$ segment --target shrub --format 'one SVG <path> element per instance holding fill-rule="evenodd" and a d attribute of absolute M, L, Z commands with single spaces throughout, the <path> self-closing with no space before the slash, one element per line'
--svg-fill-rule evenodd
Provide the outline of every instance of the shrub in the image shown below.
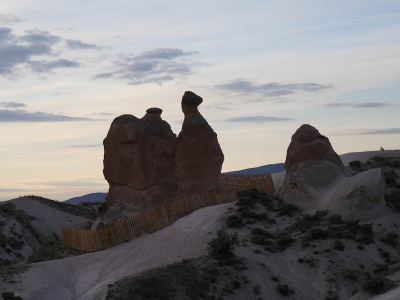
<path fill-rule="evenodd" d="M 4 300 L 22 300 L 22 298 L 18 296 L 14 296 L 16 295 L 12 292 L 4 292 L 1 294 Z"/>
<path fill-rule="evenodd" d="M 374 277 L 364 283 L 362 289 L 364 292 L 368 292 L 374 295 L 382 294 L 386 292 L 395 286 L 394 282 L 384 277 Z"/>
<path fill-rule="evenodd" d="M 226 219 L 226 223 L 228 228 L 240 228 L 244 226 L 244 224 L 241 217 L 237 215 L 231 215 L 233 216 L 228 216 Z"/>
<path fill-rule="evenodd" d="M 45 261 L 53 260 L 62 258 L 57 252 L 46 249 L 41 249 L 36 253 L 29 256 L 27 262 L 29 263 L 33 263 Z"/>
<path fill-rule="evenodd" d="M 336 242 L 335 240 L 334 247 L 335 250 L 344 251 L 345 247 L 342 243 L 341 241 L 337 240 Z"/>
<path fill-rule="evenodd" d="M 360 168 L 361 166 L 361 162 L 358 160 L 353 161 L 349 162 L 349 167 L 354 168 Z"/>
<path fill-rule="evenodd" d="M 107 208 L 107 206 L 106 202 L 103 202 L 98 208 L 98 214 L 102 214 L 102 213 L 106 212 Z"/>
<path fill-rule="evenodd" d="M 385 243 L 394 246 L 392 247 L 396 247 L 398 244 L 399 235 L 397 233 L 393 232 L 389 233 L 387 233 L 382 239 L 381 237 L 381 241 Z"/>
<path fill-rule="evenodd" d="M 285 296 L 289 296 L 293 294 L 294 294 L 294 293 L 293 289 L 289 288 L 288 284 L 281 284 L 277 285 L 276 289 L 281 295 Z"/>
<path fill-rule="evenodd" d="M 227 233 L 225 229 L 223 228 L 218 230 L 217 231 L 217 237 L 212 239 L 208 244 L 207 250 L 209 250 L 210 255 L 215 256 L 217 256 L 231 253 L 234 249 L 235 248 L 239 245 L 238 234 L 237 232 L 231 234 Z"/>
<path fill-rule="evenodd" d="M 277 208 L 278 213 L 277 216 L 279 217 L 284 216 L 286 215 L 290 217 L 294 215 L 299 211 L 300 211 L 298 207 L 297 206 L 293 204 L 285 203 L 278 209 Z"/>
<path fill-rule="evenodd" d="M 272 233 L 266 230 L 264 230 L 260 228 L 254 228 L 251 230 L 251 234 L 255 235 L 259 235 L 263 236 L 267 238 L 272 238 L 275 236 Z"/>

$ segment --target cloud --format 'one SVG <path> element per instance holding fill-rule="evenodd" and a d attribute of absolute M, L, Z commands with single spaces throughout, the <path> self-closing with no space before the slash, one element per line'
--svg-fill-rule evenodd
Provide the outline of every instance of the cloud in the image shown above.
<path fill-rule="evenodd" d="M 43 112 L 28 112 L 25 110 L 14 110 L 0 109 L 0 122 L 57 122 L 80 121 L 98 121 L 98 120 L 87 118 L 72 117 L 55 114 Z"/>
<path fill-rule="evenodd" d="M 376 135 L 395 134 L 400 134 L 400 128 L 387 128 L 383 129 L 356 129 L 348 131 L 342 132 L 336 132 L 332 135 Z"/>
<path fill-rule="evenodd" d="M 233 117 L 225 120 L 222 122 L 237 122 L 256 123 L 273 122 L 282 121 L 291 121 L 295 119 L 291 118 L 283 118 L 275 117 L 257 116 L 251 116 L 247 117 Z"/>
<path fill-rule="evenodd" d="M 101 147 L 104 145 L 102 144 L 83 144 L 79 145 L 72 145 L 64 147 L 62 148 L 86 148 Z"/>
<path fill-rule="evenodd" d="M 63 38 L 46 31 L 35 29 L 26 31 L 21 35 L 14 35 L 12 29 L 5 27 L 0 27 L 0 75 L 7 76 L 12 76 L 16 74 L 19 66 L 25 66 L 32 71 L 36 73 L 40 73 L 49 72 L 57 68 L 68 68 L 79 67 L 80 63 L 74 60 L 59 58 L 60 54 L 59 50 L 55 51 L 54 47 L 58 45 L 63 39 Z M 84 49 L 100 49 L 100 47 L 77 40 L 70 40 L 66 40 L 67 49 L 71 50 Z M 40 60 L 35 59 L 36 56 L 41 56 Z"/>
<path fill-rule="evenodd" d="M 51 61 L 34 61 L 30 62 L 30 68 L 36 72 L 40 73 L 47 72 L 48 72 L 56 68 L 65 68 L 78 67 L 81 65 L 77 62 L 64 59 L 57 59 L 59 60 Z"/>
<path fill-rule="evenodd" d="M 266 97 L 272 97 L 290 95 L 296 93 L 297 91 L 316 92 L 321 90 L 333 88 L 333 85 L 326 85 L 315 83 L 303 83 L 285 84 L 281 84 L 274 82 L 263 84 L 256 84 L 252 82 L 242 79 L 236 79 L 229 83 L 215 86 L 218 89 L 232 92 L 241 93 L 242 95 L 253 94 L 260 94 Z"/>
<path fill-rule="evenodd" d="M 90 186 L 93 187 L 98 186 L 102 186 L 100 187 L 107 185 L 107 183 L 101 183 L 93 181 L 81 180 L 73 180 L 71 181 L 59 181 L 39 182 L 33 182 L 27 183 L 25 184 L 34 185 L 42 185 L 52 187 L 70 187 L 74 188 L 81 187 L 86 187 Z"/>
<path fill-rule="evenodd" d="M 17 103 L 13 101 L 9 102 L 0 102 L 0 107 L 7 108 L 16 108 L 25 107 L 27 106 L 23 103 Z"/>
<path fill-rule="evenodd" d="M 15 189 L 8 189 L 0 188 L 0 193 L 4 193 L 15 192 L 22 192 L 27 190 Z"/>
<path fill-rule="evenodd" d="M 96 115 L 107 116 L 111 116 L 116 114 L 112 113 L 109 113 L 103 112 L 101 113 L 93 113 L 90 115 Z"/>
<path fill-rule="evenodd" d="M 24 21 L 15 16 L 11 14 L 0 14 L 0 24 L 7 24 L 21 22 Z"/>
<path fill-rule="evenodd" d="M 179 49 L 167 48 L 158 48 L 153 50 L 143 52 L 137 56 L 131 55 L 120 55 L 118 59 L 113 62 L 112 71 L 98 74 L 92 77 L 95 79 L 108 79 L 108 78 L 124 80 L 128 80 L 128 84 L 135 85 L 151 83 L 155 83 L 161 85 L 163 82 L 175 80 L 175 76 L 181 76 L 193 74 L 192 68 L 197 64 L 178 60 L 180 58 L 186 56 L 191 56 L 199 52 L 191 51 L 185 52 Z"/>
<path fill-rule="evenodd" d="M 94 44 L 85 43 L 85 42 L 78 40 L 76 40 L 66 39 L 65 42 L 67 48 L 73 50 L 82 50 L 86 49 L 97 50 L 101 50 L 103 47 L 98 46 Z"/>
<path fill-rule="evenodd" d="M 389 107 L 392 105 L 388 103 L 368 102 L 364 103 L 331 103 L 325 104 L 322 106 L 327 107 L 338 107 L 345 106 L 353 108 L 374 108 Z"/>
<path fill-rule="evenodd" d="M 225 110 L 229 108 L 224 106 L 229 105 L 233 103 L 234 102 L 215 102 L 210 105 L 204 107 L 207 108 L 216 108 L 214 109 Z"/>

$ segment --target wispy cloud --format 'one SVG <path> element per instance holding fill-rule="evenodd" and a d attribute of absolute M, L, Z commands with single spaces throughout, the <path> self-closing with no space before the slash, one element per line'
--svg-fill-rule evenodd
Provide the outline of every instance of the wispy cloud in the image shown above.
<path fill-rule="evenodd" d="M 237 122 L 256 123 L 273 122 L 284 121 L 292 121 L 295 119 L 291 118 L 272 117 L 260 116 L 250 116 L 248 117 L 234 117 L 223 120 L 223 122 Z"/>
<path fill-rule="evenodd" d="M 0 188 L 0 193 L 4 193 L 17 192 L 23 192 L 27 190 L 17 189 L 10 189 Z"/>
<path fill-rule="evenodd" d="M 9 24 L 14 23 L 21 22 L 24 21 L 20 19 L 14 15 L 10 14 L 0 14 L 0 24 Z"/>
<path fill-rule="evenodd" d="M 383 129 L 357 129 L 339 132 L 336 132 L 332 135 L 377 135 L 396 134 L 400 134 L 400 128 L 385 128 Z"/>
<path fill-rule="evenodd" d="M 322 106 L 327 107 L 340 107 L 344 106 L 354 108 L 377 108 L 388 107 L 393 106 L 389 103 L 370 102 L 366 102 L 364 103 L 331 103 L 325 104 Z"/>
<path fill-rule="evenodd" d="M 98 181 L 78 180 L 73 180 L 69 181 L 55 181 L 37 182 L 33 182 L 25 183 L 31 185 L 55 187 L 69 187 L 73 188 L 86 187 L 95 187 L 104 186 L 108 184 L 106 182 L 102 183 L 96 182 Z"/>
<path fill-rule="evenodd" d="M 17 103 L 13 101 L 9 102 L 0 102 L 0 107 L 7 108 L 16 108 L 25 107 L 27 106 L 23 103 Z"/>
<path fill-rule="evenodd" d="M 96 115 L 107 116 L 111 116 L 116 114 L 112 113 L 100 112 L 102 113 L 93 113 L 90 115 Z"/>
<path fill-rule="evenodd" d="M 321 90 L 334 88 L 332 85 L 326 85 L 315 83 L 301 83 L 285 84 L 281 84 L 274 82 L 267 83 L 263 84 L 256 84 L 247 80 L 243 79 L 236 79 L 226 84 L 216 85 L 215 87 L 218 89 L 233 92 L 243 94 L 241 95 L 257 94 L 261 95 L 265 97 L 273 97 L 290 95 L 300 91 L 312 92 L 316 92 Z"/>
<path fill-rule="evenodd" d="M 105 47 L 98 46 L 94 44 L 86 43 L 82 41 L 78 40 L 66 39 L 65 42 L 67 48 L 73 50 L 83 50 L 87 49 L 94 50 L 100 50 L 104 48 Z"/>
<path fill-rule="evenodd" d="M 95 79 L 106 79 L 108 78 L 124 80 L 128 80 L 128 84 L 135 85 L 151 83 L 155 83 L 160 85 L 164 82 L 174 80 L 176 76 L 181 76 L 193 74 L 193 69 L 196 65 L 196 63 L 180 60 L 180 58 L 197 54 L 199 52 L 193 51 L 185 52 L 179 49 L 167 48 L 157 48 L 157 49 L 146 51 L 138 55 L 120 55 L 118 59 L 113 62 L 112 71 L 98 74 L 93 77 Z"/>
<path fill-rule="evenodd" d="M 96 121 L 98 120 L 88 118 L 72 117 L 61 115 L 51 113 L 41 112 L 29 112 L 25 110 L 14 110 L 0 109 L 0 122 L 57 122 L 80 121 Z"/>
<path fill-rule="evenodd" d="M 62 148 L 86 148 L 101 147 L 104 145 L 102 144 L 82 144 L 78 145 L 72 145 L 64 147 Z"/>

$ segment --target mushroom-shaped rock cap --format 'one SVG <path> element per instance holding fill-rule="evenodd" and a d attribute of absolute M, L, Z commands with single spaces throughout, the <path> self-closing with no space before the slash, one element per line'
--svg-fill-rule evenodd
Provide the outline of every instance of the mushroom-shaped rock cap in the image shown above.
<path fill-rule="evenodd" d="M 190 91 L 186 91 L 183 96 L 182 99 L 182 105 L 194 106 L 196 107 L 202 103 L 203 101 L 203 99 L 201 97 Z"/>
<path fill-rule="evenodd" d="M 152 107 L 146 110 L 147 113 L 156 113 L 160 114 L 162 113 L 162 109 L 156 107 Z"/>

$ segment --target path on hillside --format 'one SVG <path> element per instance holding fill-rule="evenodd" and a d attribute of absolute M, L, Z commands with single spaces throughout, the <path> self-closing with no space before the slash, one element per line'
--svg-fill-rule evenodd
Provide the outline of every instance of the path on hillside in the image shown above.
<path fill-rule="evenodd" d="M 125 276 L 134 274 L 165 264 L 169 264 L 187 258 L 197 257 L 206 254 L 207 242 L 212 238 L 214 231 L 222 226 L 221 216 L 231 204 L 223 204 L 202 209 L 180 219 L 173 224 L 159 231 L 140 237 L 118 246 L 101 251 L 55 261 L 36 263 L 26 272 L 19 276 L 22 283 L 18 284 L 18 294 L 25 300 L 98 300 L 103 299 L 107 289 L 107 285 Z"/>

